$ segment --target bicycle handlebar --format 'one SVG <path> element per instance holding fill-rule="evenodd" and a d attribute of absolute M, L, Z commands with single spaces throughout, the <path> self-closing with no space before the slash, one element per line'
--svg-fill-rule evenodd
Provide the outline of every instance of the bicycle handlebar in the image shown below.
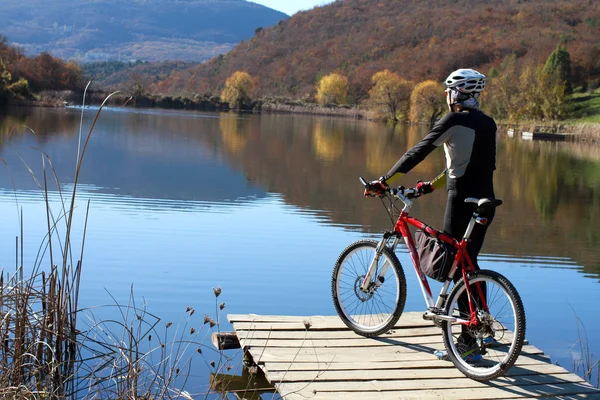
<path fill-rule="evenodd" d="M 406 201 L 414 198 L 422 196 L 422 191 L 416 188 L 406 188 L 403 186 L 398 187 L 388 187 L 384 190 L 392 195 L 397 197 L 406 203 Z M 358 177 L 366 190 L 371 186 L 369 182 L 362 177 Z"/>

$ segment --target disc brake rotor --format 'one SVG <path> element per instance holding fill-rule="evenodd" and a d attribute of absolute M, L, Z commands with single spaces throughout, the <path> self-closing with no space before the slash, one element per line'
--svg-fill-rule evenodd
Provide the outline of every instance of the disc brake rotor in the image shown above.
<path fill-rule="evenodd" d="M 358 276 L 354 284 L 354 291 L 356 296 L 360 301 L 365 302 L 369 300 L 373 297 L 375 289 L 375 285 L 372 283 L 369 284 L 369 287 L 366 293 L 361 290 L 361 286 L 363 281 L 365 277 L 363 274 L 362 276 Z"/>

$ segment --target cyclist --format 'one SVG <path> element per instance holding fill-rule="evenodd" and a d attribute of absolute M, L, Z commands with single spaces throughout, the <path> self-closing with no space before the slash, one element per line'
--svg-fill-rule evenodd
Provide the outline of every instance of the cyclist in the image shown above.
<path fill-rule="evenodd" d="M 479 96 L 485 86 L 485 75 L 471 69 L 460 69 L 451 73 L 444 82 L 449 113 L 442 118 L 418 144 L 404 154 L 387 174 L 372 182 L 365 191 L 365 196 L 381 196 L 390 183 L 416 166 L 430 153 L 439 146 L 444 145 L 447 169 L 441 174 L 430 182 L 418 182 L 416 187 L 423 194 L 429 193 L 446 185 L 448 195 L 444 221 L 444 232 L 460 240 L 465 232 L 473 211 L 473 205 L 463 202 L 467 197 L 484 198 L 494 198 L 493 175 L 495 169 L 497 128 L 494 120 L 479 110 Z M 466 249 L 477 270 L 477 256 L 482 246 L 487 229 L 494 216 L 494 209 L 487 214 L 488 225 L 476 225 Z M 476 351 L 475 339 L 467 332 L 467 328 L 463 326 L 463 331 L 458 340 L 464 349 L 463 356 L 468 361 L 476 361 L 477 357 L 482 358 Z M 469 313 L 468 303 L 465 298 L 461 312 Z M 446 358 L 446 351 L 439 351 L 435 353 L 440 358 Z M 461 278 L 461 274 L 456 274 L 454 282 Z"/>

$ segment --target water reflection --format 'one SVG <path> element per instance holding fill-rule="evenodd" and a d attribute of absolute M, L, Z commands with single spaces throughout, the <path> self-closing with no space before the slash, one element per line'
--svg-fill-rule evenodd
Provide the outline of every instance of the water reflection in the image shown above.
<path fill-rule="evenodd" d="M 325 162 L 332 162 L 343 155 L 344 151 L 344 127 L 339 124 L 335 124 L 333 120 L 329 119 L 316 120 L 314 127 L 313 144 L 314 153 L 318 159 Z"/>
<path fill-rule="evenodd" d="M 119 112 L 109 110 L 104 113 L 89 146 L 81 182 L 94 187 L 101 193 L 147 199 L 223 202 L 265 197 L 268 192 L 280 193 L 286 203 L 306 209 L 329 220 L 329 224 L 356 227 L 373 233 L 388 229 L 391 223 L 378 201 L 364 200 L 357 177 L 375 178 L 386 172 L 406 149 L 417 143 L 426 132 L 422 127 L 390 126 L 359 121 L 284 115 L 259 115 Z M 573 258 L 590 273 L 600 273 L 600 261 L 597 250 L 600 240 L 600 149 L 591 146 L 563 143 L 526 142 L 514 139 L 502 139 L 499 146 L 496 192 L 506 203 L 499 211 L 484 249 L 486 253 Z M 30 126 L 37 135 L 13 135 L 1 151 L 10 169 L 16 189 L 35 189 L 28 171 L 15 172 L 20 161 L 16 153 L 33 166 L 41 154 L 29 146 L 39 147 L 51 157 L 56 172 L 63 183 L 71 183 L 79 117 L 79 110 L 30 110 L 22 109 L 1 121 L 3 134 L 16 124 Z M 445 202 L 444 193 L 435 193 L 418 201 L 413 213 L 435 225 L 441 224 Z M 444 169 L 443 152 L 439 149 L 400 183 L 411 185 L 419 178 L 430 179 Z M 12 188 L 10 174 L 1 174 L 0 185 L 4 188 Z M 87 113 L 87 125 L 94 113 Z M 33 168 L 37 177 L 42 172 Z"/>

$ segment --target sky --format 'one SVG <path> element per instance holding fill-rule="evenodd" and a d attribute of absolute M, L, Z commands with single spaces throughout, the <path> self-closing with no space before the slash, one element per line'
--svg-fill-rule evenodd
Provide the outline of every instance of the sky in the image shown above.
<path fill-rule="evenodd" d="M 292 15 L 299 11 L 314 8 L 315 6 L 319 6 L 327 4 L 332 2 L 335 0 L 249 0 L 251 1 L 285 13 L 289 15 Z"/>

